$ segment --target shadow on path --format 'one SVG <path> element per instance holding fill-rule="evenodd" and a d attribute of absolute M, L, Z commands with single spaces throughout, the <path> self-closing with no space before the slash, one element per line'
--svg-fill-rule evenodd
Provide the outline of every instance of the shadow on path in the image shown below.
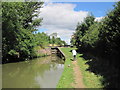
<path fill-rule="evenodd" d="M 120 88 L 120 83 L 119 76 L 118 72 L 119 74 L 118 70 L 119 72 L 119 68 L 118 68 L 113 65 L 111 65 L 113 64 L 108 61 L 110 60 L 95 57 L 89 54 L 85 54 L 87 53 L 83 54 L 84 55 L 79 57 L 81 57 L 88 61 L 89 62 L 85 63 L 89 65 L 89 68 L 86 70 L 94 73 L 97 75 L 99 75 L 103 76 L 104 79 L 102 80 L 101 81 L 104 86 L 104 88 Z"/>

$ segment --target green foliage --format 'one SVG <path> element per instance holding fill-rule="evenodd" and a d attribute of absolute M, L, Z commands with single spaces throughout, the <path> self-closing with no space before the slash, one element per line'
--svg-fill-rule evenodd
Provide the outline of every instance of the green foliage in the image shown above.
<path fill-rule="evenodd" d="M 14 50 L 10 50 L 8 53 L 8 54 L 13 55 L 15 55 L 17 52 Z"/>
<path fill-rule="evenodd" d="M 62 46 L 66 45 L 66 42 L 62 40 L 60 39 L 62 38 L 57 37 L 57 33 L 52 33 L 51 36 L 52 36 L 50 42 L 51 44 L 55 44 L 59 46 L 61 46 L 64 45 Z"/>
<path fill-rule="evenodd" d="M 42 6 L 43 2 L 3 2 L 2 5 L 2 33 L 3 37 L 2 40 L 3 44 L 2 45 L 3 59 L 3 63 L 7 61 L 5 60 L 10 61 L 16 59 L 16 57 L 18 57 L 17 59 L 21 60 L 27 58 L 31 58 L 37 56 L 36 52 L 34 48 L 38 46 L 41 46 L 39 47 L 43 48 L 47 46 L 51 43 L 51 41 L 57 44 L 66 43 L 59 38 L 55 38 L 55 40 L 50 39 L 50 38 L 51 37 L 44 33 L 35 33 L 37 26 L 40 26 L 40 24 L 42 20 L 43 19 L 38 17 L 39 13 L 39 10 Z"/>
<path fill-rule="evenodd" d="M 52 36 L 51 43 L 54 44 L 55 44 L 55 38 L 56 37 Z"/>
<path fill-rule="evenodd" d="M 71 59 L 72 57 L 73 59 L 72 54 L 70 51 L 74 49 L 77 49 L 75 48 L 60 48 L 65 55 L 66 58 L 64 66 L 64 70 L 60 79 L 57 85 L 57 88 L 76 88 L 73 86 L 75 83 L 74 74 L 75 74 L 73 70 L 74 66 L 72 63 L 74 61 L 71 61 Z M 89 61 L 87 61 L 82 58 L 82 54 L 77 54 L 77 64 L 78 64 L 83 77 L 83 81 L 85 85 L 85 88 L 101 88 L 103 87 L 101 82 L 99 81 L 103 78 L 102 76 L 98 76 L 91 72 L 87 71 L 87 70 L 89 67 L 90 66 L 86 63 Z M 70 67 L 67 66 L 70 65 Z"/>
<path fill-rule="evenodd" d="M 78 64 L 82 73 L 83 77 L 83 81 L 87 89 L 88 88 L 103 88 L 102 82 L 100 81 L 104 78 L 100 75 L 96 75 L 94 72 L 88 71 L 88 70 L 90 66 L 90 65 L 86 63 L 90 62 L 88 60 L 84 60 L 83 56 L 82 58 L 83 55 L 82 54 L 78 54 L 77 59 L 78 57 Z"/>
<path fill-rule="evenodd" d="M 92 47 L 94 47 L 96 42 L 99 40 L 98 34 L 99 36 L 99 29 L 98 31 L 99 26 L 98 28 L 99 24 L 99 23 L 96 22 L 90 26 L 88 31 L 86 33 L 82 38 L 81 41 L 85 44 L 87 44 L 91 46 Z"/>
<path fill-rule="evenodd" d="M 104 66 L 112 67 L 113 70 L 112 71 L 110 67 L 106 75 L 106 70 L 105 72 L 101 71 L 98 70 L 100 74 L 104 76 L 105 78 L 103 82 L 103 83 L 105 86 L 106 87 L 118 88 L 119 86 L 119 82 L 120 81 L 116 82 L 119 75 L 118 74 L 114 75 L 113 74 L 112 72 L 115 71 L 117 73 L 118 73 L 119 67 L 119 61 L 120 55 L 119 57 L 120 51 L 120 32 L 120 2 L 117 2 L 115 6 L 114 4 L 114 9 L 107 14 L 100 22 L 96 22 L 95 23 L 94 18 L 85 18 L 84 22 L 80 23 L 82 24 L 77 25 L 76 31 L 73 36 L 74 36 L 71 40 L 72 43 L 75 43 L 72 45 L 75 45 L 78 49 L 78 51 L 82 52 L 89 53 L 94 56 L 100 58 L 104 58 L 102 59 L 98 59 L 97 61 L 93 61 L 90 63 L 92 63 L 96 62 L 96 66 L 97 65 L 101 64 L 97 62 L 105 63 L 103 62 L 105 61 L 102 60 L 106 59 L 106 61 L 104 62 L 108 62 L 108 64 Z M 111 80 L 108 79 L 111 77 L 111 78 L 113 79 Z M 107 77 L 109 76 L 111 76 L 110 77 L 109 78 Z M 104 67 L 105 70 L 106 67 Z"/>
<path fill-rule="evenodd" d="M 90 15 L 88 15 L 84 20 L 84 22 L 80 23 L 78 23 L 76 30 L 76 31 L 73 36 L 71 40 L 71 42 L 72 44 L 77 46 L 78 47 L 82 44 L 82 40 L 81 42 L 83 36 L 86 34 L 89 29 L 89 28 L 93 23 L 94 25 L 94 18 L 95 20 L 94 16 Z"/>
<path fill-rule="evenodd" d="M 36 47 L 35 41 L 34 43 L 34 38 L 33 31 L 36 31 L 36 29 L 33 29 L 37 26 L 41 24 L 40 23 L 42 19 L 38 18 L 35 18 L 39 15 L 38 14 L 36 11 L 40 8 L 43 3 L 41 2 L 3 2 L 2 5 L 2 29 L 3 29 L 2 33 L 3 37 L 2 39 L 3 43 L 2 47 L 3 51 L 3 63 L 6 59 L 6 58 L 10 59 L 9 57 L 15 58 L 14 57 L 14 55 L 19 52 L 20 58 L 26 58 L 31 56 L 32 50 L 35 45 Z"/>
<path fill-rule="evenodd" d="M 34 34 L 35 39 L 34 43 L 35 42 L 37 46 L 41 46 L 43 49 L 46 45 L 47 47 L 50 41 L 49 37 L 50 38 L 47 34 L 46 34 L 44 32 L 40 33 Z"/>
<path fill-rule="evenodd" d="M 66 45 L 66 42 L 62 40 L 59 38 L 55 38 L 54 44 L 55 43 L 56 45 L 63 46 L 61 45 Z"/>
<path fill-rule="evenodd" d="M 42 49 L 44 49 L 39 46 L 35 46 L 32 50 L 31 57 L 32 55 L 32 58 L 36 57 L 40 57 L 45 56 L 45 54 L 38 52 Z"/>
<path fill-rule="evenodd" d="M 120 47 L 118 46 L 120 46 L 119 42 L 120 42 L 119 38 L 120 36 L 120 26 L 119 28 L 120 22 L 120 2 L 118 2 L 117 4 L 116 2 L 115 9 L 108 13 L 107 16 L 106 18 L 105 16 L 105 18 L 102 23 L 103 23 L 102 28 L 101 26 L 100 30 L 101 28 L 99 36 L 101 40 L 101 42 L 106 42 L 102 45 L 106 46 L 106 52 L 103 53 L 106 54 L 111 54 L 112 56 L 113 53 L 117 55 L 119 55 Z"/>

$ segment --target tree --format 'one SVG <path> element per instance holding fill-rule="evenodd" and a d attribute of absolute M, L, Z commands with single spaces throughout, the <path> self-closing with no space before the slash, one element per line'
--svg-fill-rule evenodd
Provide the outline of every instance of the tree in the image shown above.
<path fill-rule="evenodd" d="M 94 58 L 91 62 L 90 60 L 90 67 L 89 69 L 95 73 L 98 74 L 102 75 L 104 77 L 103 84 L 104 84 L 106 88 L 119 88 L 120 80 L 118 80 L 119 76 L 119 70 L 120 66 L 119 63 L 120 55 L 119 57 L 120 51 L 120 31 L 120 26 L 119 28 L 120 22 L 120 2 L 117 2 L 115 6 L 114 4 L 114 9 L 107 14 L 100 22 L 97 22 L 91 21 L 95 19 L 93 18 L 89 18 L 87 17 L 84 21 L 84 22 L 77 26 L 76 32 L 74 34 L 75 44 L 77 47 L 79 51 L 83 52 L 83 49 L 85 53 L 90 54 L 90 56 L 94 57 Z M 96 60 L 95 58 L 96 56 L 97 58 Z M 81 47 L 80 45 L 81 43 Z M 107 69 L 107 73 L 106 71 Z"/>
<path fill-rule="evenodd" d="M 74 42 L 74 46 L 75 44 L 77 48 L 78 46 L 78 48 L 82 45 L 83 45 L 82 39 L 85 34 L 86 34 L 89 29 L 89 28 L 93 23 L 94 25 L 94 19 L 95 19 L 93 15 L 88 15 L 84 20 L 82 23 L 78 23 L 77 28 L 76 26 L 76 31 L 73 36 L 75 37 L 71 39 L 73 40 L 70 42 Z"/>
<path fill-rule="evenodd" d="M 12 59 L 19 55 L 21 59 L 22 58 L 25 58 L 31 56 L 32 50 L 35 44 L 33 43 L 34 41 L 33 31 L 37 30 L 33 28 L 37 27 L 36 26 L 40 25 L 40 23 L 42 19 L 36 18 L 38 14 L 37 12 L 40 7 L 41 9 L 42 2 L 3 2 L 2 5 L 2 29 L 3 29 L 2 33 L 3 37 L 2 39 L 3 43 L 2 47 L 3 55 L 3 60 L 6 60 L 6 58 L 10 59 L 10 56 Z"/>

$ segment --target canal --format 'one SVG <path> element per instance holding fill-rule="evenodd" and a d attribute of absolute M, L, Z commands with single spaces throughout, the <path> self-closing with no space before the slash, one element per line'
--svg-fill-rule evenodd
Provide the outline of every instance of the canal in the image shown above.
<path fill-rule="evenodd" d="M 64 65 L 64 61 L 55 55 L 51 55 L 53 56 L 49 56 L 35 59 L 21 62 L 14 63 L 10 63 L 4 64 L 2 66 L 2 88 L 56 88 L 56 86 L 60 78 L 63 71 Z"/>

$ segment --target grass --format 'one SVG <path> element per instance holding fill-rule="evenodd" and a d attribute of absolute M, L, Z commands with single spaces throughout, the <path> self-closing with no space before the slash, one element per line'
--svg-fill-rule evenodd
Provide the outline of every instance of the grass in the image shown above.
<path fill-rule="evenodd" d="M 74 88 L 72 85 L 74 82 L 73 70 L 73 66 L 71 60 L 70 60 L 72 57 L 72 53 L 69 51 L 73 49 L 71 48 L 60 48 L 65 55 L 66 56 L 66 60 L 64 66 L 64 70 L 60 79 L 58 83 L 57 88 Z M 70 65 L 70 67 L 67 66 Z"/>
<path fill-rule="evenodd" d="M 89 67 L 89 65 L 85 63 L 88 63 L 86 62 L 88 61 L 83 58 L 79 56 L 82 56 L 82 54 L 80 54 L 77 56 L 78 64 L 80 67 L 81 72 L 83 76 L 83 83 L 85 84 L 86 88 L 103 88 L 101 81 L 100 80 L 104 77 L 96 75 L 94 73 L 87 70 Z"/>
<path fill-rule="evenodd" d="M 47 56 L 47 55 L 41 52 L 42 53 L 38 52 L 38 51 L 42 49 L 44 49 L 39 46 L 35 46 L 33 49 L 33 51 L 32 56 L 35 57 L 42 57 Z M 46 48 L 46 47 L 45 46 L 45 48 Z"/>
<path fill-rule="evenodd" d="M 64 70 L 60 79 L 58 83 L 57 88 L 74 88 L 72 85 L 75 83 L 73 69 L 74 67 L 71 60 L 72 56 L 72 52 L 71 54 L 70 50 L 74 49 L 72 48 L 60 48 L 64 54 L 65 54 L 66 58 L 64 66 Z M 83 55 L 81 54 L 77 54 L 78 65 L 80 66 L 80 69 L 83 76 L 83 82 L 86 88 L 101 88 L 103 87 L 100 80 L 101 79 L 103 78 L 100 76 L 98 76 L 93 73 L 89 71 L 86 70 L 89 68 L 88 64 L 86 64 L 87 60 L 85 60 L 81 57 L 79 57 Z M 67 66 L 70 65 L 70 67 Z"/>

